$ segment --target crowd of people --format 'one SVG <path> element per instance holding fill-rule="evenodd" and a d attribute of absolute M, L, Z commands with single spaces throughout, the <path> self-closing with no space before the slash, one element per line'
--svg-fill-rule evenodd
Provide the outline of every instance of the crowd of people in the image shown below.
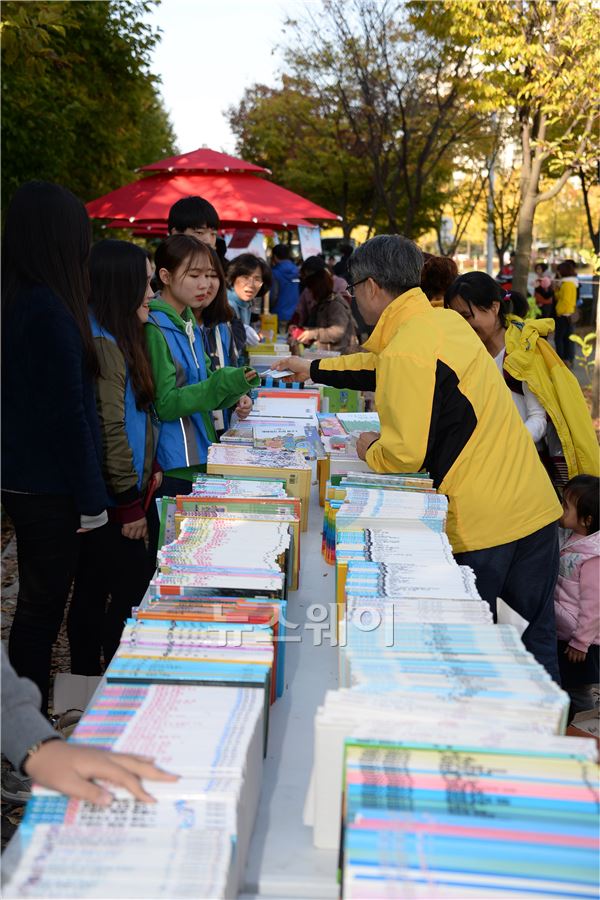
<path fill-rule="evenodd" d="M 413 242 L 399 236 L 379 236 L 354 249 L 348 245 L 334 269 L 320 256 L 307 257 L 298 268 L 284 243 L 273 247 L 271 264 L 248 252 L 227 261 L 218 242 L 219 220 L 215 208 L 200 197 L 180 200 L 169 212 L 168 233 L 151 259 L 138 245 L 117 239 L 93 243 L 85 206 L 64 187 L 33 181 L 18 189 L 7 210 L 3 248 L 2 317 L 2 502 L 16 532 L 19 592 L 7 649 L 15 673 L 3 680 L 3 704 L 5 690 L 21 694 L 20 710 L 39 704 L 47 713 L 51 657 L 72 587 L 67 624 L 73 674 L 99 675 L 115 653 L 125 619 L 142 598 L 154 569 L 159 538 L 156 498 L 190 493 L 196 474 L 205 468 L 208 448 L 229 426 L 233 412 L 242 420 L 251 412 L 250 390 L 261 382 L 247 362 L 246 346 L 260 341 L 257 313 L 266 294 L 293 351 L 305 344 L 341 354 L 309 363 L 296 354 L 279 364 L 301 380 L 374 392 L 382 431 L 360 435 L 357 452 L 377 472 L 429 471 L 437 488 L 449 497 L 448 533 L 456 558 L 474 569 L 480 594 L 494 610 L 499 596 L 527 620 L 524 643 L 554 678 L 573 690 L 573 703 L 589 703 L 589 687 L 598 680 L 599 621 L 592 599 L 598 588 L 598 443 L 577 381 L 546 339 L 555 323 L 516 316 L 513 299 L 489 275 L 473 272 L 460 275 L 452 259 L 424 255 Z M 8 755 L 21 771 L 32 774 L 51 727 L 40 715 Z M 148 761 L 125 760 L 118 777 L 130 780 L 141 773 L 164 778 Z M 556 327 L 571 302 L 566 273 L 556 301 Z M 558 520 L 570 531 L 560 549 Z M 78 762 L 91 779 L 95 762 Z"/>

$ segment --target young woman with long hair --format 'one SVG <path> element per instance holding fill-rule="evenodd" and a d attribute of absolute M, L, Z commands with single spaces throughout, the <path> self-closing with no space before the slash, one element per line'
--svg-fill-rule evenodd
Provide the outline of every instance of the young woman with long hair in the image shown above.
<path fill-rule="evenodd" d="M 104 475 L 109 494 L 108 525 L 89 538 L 82 548 L 68 620 L 72 673 L 86 675 L 99 674 L 102 670 L 101 654 L 106 665 L 116 652 L 125 620 L 142 598 L 149 580 L 149 562 L 145 542 L 147 535 L 146 507 L 160 474 L 153 472 L 156 440 L 153 422 L 153 379 L 143 330 L 149 315 L 149 302 L 153 295 L 150 285 L 152 270 L 144 250 L 134 244 L 117 240 L 103 240 L 92 248 L 90 259 L 91 300 L 90 318 L 100 369 L 96 384 L 97 405 L 102 435 Z"/>
<path fill-rule="evenodd" d="M 91 228 L 85 207 L 69 190 L 49 182 L 28 182 L 19 188 L 8 207 L 2 252 L 3 281 L 2 286 L 2 503 L 15 526 L 19 576 L 17 605 L 9 640 L 9 657 L 18 674 L 34 681 L 42 693 L 42 711 L 47 709 L 52 648 L 60 628 L 81 545 L 91 536 L 87 532 L 106 524 L 108 499 L 102 473 L 102 444 L 95 399 L 94 379 L 98 372 L 98 361 L 88 315 Z"/>
<path fill-rule="evenodd" d="M 246 394 L 250 387 L 259 385 L 259 378 L 251 368 L 226 366 L 212 372 L 193 310 L 202 306 L 214 287 L 214 261 L 206 245 L 191 236 L 178 234 L 168 237 L 156 250 L 156 273 L 161 286 L 160 293 L 150 302 L 150 314 L 146 329 L 146 338 L 151 361 L 155 388 L 155 406 L 161 425 L 157 456 L 158 464 L 165 474 L 158 496 L 171 496 L 190 493 L 196 473 L 205 470 L 208 445 L 217 439 L 212 412 L 235 406 L 241 419 L 249 414 L 252 404 Z M 155 558 L 158 541 L 159 522 L 153 503 L 149 522 L 151 558 Z"/>
<path fill-rule="evenodd" d="M 203 339 L 205 351 L 210 361 L 210 367 L 213 372 L 225 366 L 238 366 L 240 356 L 244 354 L 246 343 L 245 329 L 241 321 L 235 314 L 228 301 L 225 275 L 217 252 L 209 245 L 205 245 L 210 259 L 211 267 L 208 272 L 210 283 L 204 296 L 197 306 L 192 308 Z M 230 419 L 229 410 L 214 410 L 213 417 L 217 434 L 228 428 Z"/>

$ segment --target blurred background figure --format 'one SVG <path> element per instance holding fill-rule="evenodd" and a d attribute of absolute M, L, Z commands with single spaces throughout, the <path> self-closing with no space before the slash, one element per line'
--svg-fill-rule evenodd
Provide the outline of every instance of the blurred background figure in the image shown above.
<path fill-rule="evenodd" d="M 299 296 L 299 270 L 290 257 L 290 248 L 284 244 L 276 244 L 272 252 L 272 277 L 270 301 L 270 311 L 277 314 L 280 330 L 286 331 L 289 323 L 297 307 Z"/>
<path fill-rule="evenodd" d="M 341 259 L 335 264 L 333 271 L 334 274 L 344 278 L 348 282 L 350 277 L 349 274 L 348 262 L 353 250 L 352 245 L 347 243 L 342 243 L 340 246 Z"/>
<path fill-rule="evenodd" d="M 458 275 L 458 269 L 454 260 L 449 257 L 424 254 L 426 256 L 421 275 L 421 287 L 433 307 L 444 307 L 444 294 Z"/>

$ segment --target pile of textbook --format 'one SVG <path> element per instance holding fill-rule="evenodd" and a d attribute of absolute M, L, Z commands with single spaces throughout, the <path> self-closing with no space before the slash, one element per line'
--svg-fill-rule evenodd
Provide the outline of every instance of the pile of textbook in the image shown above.
<path fill-rule="evenodd" d="M 432 494 L 429 482 L 402 487 L 402 476 L 349 475 L 327 489 L 337 505 L 334 516 L 326 509 L 326 527 L 333 531 L 339 617 L 339 691 L 329 691 L 316 715 L 313 774 L 305 808 L 305 823 L 311 826 L 316 847 L 339 850 L 342 896 L 353 900 L 386 897 L 597 897 L 598 859 L 598 765 L 594 741 L 563 736 L 570 699 L 526 650 L 513 626 L 494 626 L 488 606 L 478 596 L 472 571 L 455 563 L 445 532 L 445 498 Z"/>
<path fill-rule="evenodd" d="M 286 476 L 230 479 L 201 474 L 190 497 L 166 499 L 163 531 L 167 538 L 158 555 L 159 568 L 140 607 L 126 625 L 121 642 L 98 693 L 75 730 L 73 741 L 153 757 L 159 766 L 182 777 L 176 782 L 145 784 L 158 803 L 145 806 L 121 791 L 106 810 L 35 788 L 20 834 L 24 852 L 6 895 L 22 897 L 235 897 L 240 890 L 260 793 L 270 707 L 284 687 L 285 645 L 277 640 L 284 626 L 288 589 L 298 570 L 291 550 L 300 533 L 301 501 L 285 492 Z"/>
<path fill-rule="evenodd" d="M 235 897 L 242 886 L 248 848 L 258 804 L 268 737 L 270 708 L 285 688 L 285 630 L 288 593 L 299 585 L 300 534 L 306 525 L 312 468 L 300 451 L 222 444 L 209 448 L 208 473 L 197 476 L 191 495 L 160 500 L 161 533 L 158 569 L 140 606 L 126 624 L 121 641 L 100 688 L 75 730 L 73 741 L 153 757 L 157 765 L 180 776 L 177 782 L 145 784 L 158 802 L 145 806 L 119 790 L 109 808 L 100 808 L 35 788 L 20 834 L 23 853 L 6 895 L 24 897 Z M 286 398 L 286 416 L 315 424 L 316 402 L 308 393 Z M 282 410 L 280 397 L 265 396 L 257 405 L 254 420 L 265 428 L 278 425 Z"/>
<path fill-rule="evenodd" d="M 318 414 L 321 404 L 321 395 L 318 389 L 304 389 L 299 384 L 286 390 L 279 387 L 266 387 L 253 391 L 254 405 L 252 412 L 244 421 L 235 423 L 221 438 L 222 445 L 243 447 L 258 450 L 287 451 L 298 451 L 307 461 L 323 458 L 325 454 L 318 429 Z M 218 449 L 223 453 L 227 448 L 222 446 Z"/>
<path fill-rule="evenodd" d="M 19 833 L 24 852 L 4 897 L 109 898 L 163 898 L 232 897 L 237 896 L 260 790 L 264 733 L 264 704 L 261 690 L 251 686 L 211 686 L 183 680 L 169 684 L 154 684 L 141 677 L 129 685 L 109 682 L 98 694 L 78 726 L 72 740 L 94 746 L 153 757 L 158 765 L 181 776 L 177 782 L 146 782 L 144 786 L 158 801 L 153 804 L 138 803 L 125 791 L 107 785 L 116 798 L 107 809 L 35 788 Z"/>

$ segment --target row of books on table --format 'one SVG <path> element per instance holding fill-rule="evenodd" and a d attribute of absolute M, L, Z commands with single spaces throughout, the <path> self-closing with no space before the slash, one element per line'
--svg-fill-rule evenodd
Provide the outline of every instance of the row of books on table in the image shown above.
<path fill-rule="evenodd" d="M 306 525 L 311 469 L 301 453 L 222 444 L 210 447 L 206 474 L 198 475 L 190 495 L 160 499 L 161 542 L 156 573 L 141 604 L 126 623 L 118 649 L 93 700 L 75 730 L 72 740 L 98 747 L 153 757 L 157 765 L 181 777 L 174 783 L 147 782 L 144 786 L 158 801 L 154 804 L 140 804 L 123 791 L 111 789 L 116 799 L 104 809 L 35 787 L 20 832 L 23 854 L 4 895 L 8 897 L 203 898 L 235 897 L 243 885 L 246 859 L 260 795 L 263 760 L 268 740 L 270 707 L 285 690 L 285 636 L 288 593 L 298 585 L 301 531 Z M 286 408 L 301 412 L 303 402 L 290 398 Z"/>
<path fill-rule="evenodd" d="M 525 649 L 514 627 L 494 625 L 489 607 L 479 597 L 472 571 L 455 563 L 445 532 L 446 502 L 423 476 L 369 476 L 352 472 L 327 484 L 323 550 L 336 565 L 340 690 L 328 692 L 315 717 L 314 764 L 304 817 L 317 848 L 338 850 L 341 894 L 349 900 L 415 897 L 596 897 L 598 892 L 598 767 L 595 741 L 564 736 L 569 698 Z"/>

